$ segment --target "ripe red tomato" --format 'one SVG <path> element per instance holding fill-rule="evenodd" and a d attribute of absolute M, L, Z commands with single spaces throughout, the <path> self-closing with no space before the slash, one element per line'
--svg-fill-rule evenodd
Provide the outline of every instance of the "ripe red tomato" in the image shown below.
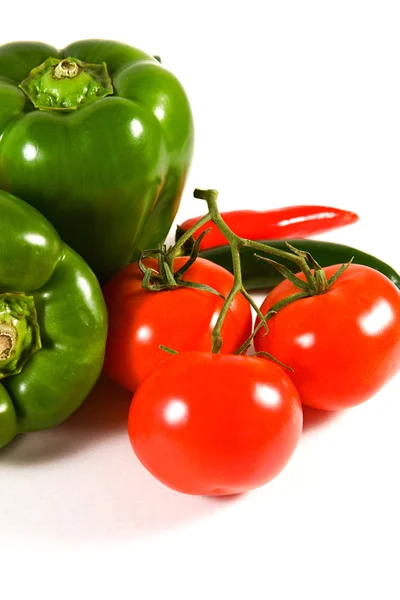
<path fill-rule="evenodd" d="M 210 292 L 181 287 L 171 290 L 153 292 L 145 291 L 141 286 L 143 275 L 135 262 L 123 268 L 103 289 L 109 317 L 109 326 L 104 369 L 109 377 L 127 389 L 134 391 L 150 371 L 170 355 L 159 348 L 160 343 L 179 352 L 190 350 L 211 351 L 212 343 L 211 334 L 223 304 L 223 299 Z M 242 294 L 238 294 L 232 303 L 222 327 L 223 346 L 220 352 L 231 353 L 238 349 L 251 333 L 252 327 L 251 309 L 248 302 Z M 233 284 L 233 275 L 222 267 L 199 257 L 185 274 L 183 279 L 208 285 L 227 297 Z M 189 258 L 180 257 L 174 260 L 174 270 L 179 269 Z M 157 261 L 153 259 L 144 260 L 145 266 L 157 270 Z"/>
<path fill-rule="evenodd" d="M 193 352 L 188 352 L 169 357 L 146 378 L 134 395 L 129 414 L 128 429 L 132 446 L 140 461 L 159 481 L 180 492 L 201 495 L 225 495 L 245 492 L 267 483 L 284 468 L 296 448 L 302 429 L 302 409 L 298 394 L 290 379 L 282 368 L 273 363 L 254 357 Z"/>
<path fill-rule="evenodd" d="M 351 264 L 326 293 L 298 300 L 282 309 L 268 321 L 269 332 L 266 336 L 261 329 L 255 336 L 254 343 L 256 351 L 266 351 L 285 364 L 293 368 L 295 372 L 289 374 L 299 392 L 302 403 L 318 409 L 333 410 L 349 407 L 365 401 L 378 391 L 400 369 L 400 293 L 394 284 L 382 274 L 369 267 Z M 284 281 L 271 291 L 261 306 L 261 311 L 264 315 L 275 303 L 299 290 L 289 281 Z M 327 278 L 336 272 L 340 265 L 324 268 Z"/>

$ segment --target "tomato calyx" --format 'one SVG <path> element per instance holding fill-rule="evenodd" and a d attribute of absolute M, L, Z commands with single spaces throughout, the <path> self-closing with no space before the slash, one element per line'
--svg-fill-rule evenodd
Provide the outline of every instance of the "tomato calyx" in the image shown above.
<path fill-rule="evenodd" d="M 201 240 L 207 232 L 206 230 L 198 239 L 198 243 L 194 244 L 189 259 L 177 271 L 173 272 L 173 263 L 175 256 L 167 249 L 166 245 L 161 245 L 157 248 L 148 250 L 142 252 L 139 258 L 138 263 L 139 268 L 144 275 L 142 283 L 142 287 L 147 291 L 157 292 L 165 290 L 172 290 L 181 287 L 196 289 L 212 293 L 220 297 L 225 301 L 225 297 L 216 290 L 210 286 L 186 280 L 183 280 L 183 276 L 193 264 L 198 256 Z M 143 260 L 156 256 L 158 259 L 158 271 L 144 265 Z"/>
<path fill-rule="evenodd" d="M 254 329 L 250 337 L 244 343 L 237 353 L 242 353 L 249 347 L 252 341 L 260 329 L 266 325 L 267 321 L 279 311 L 290 304 L 303 298 L 324 294 L 329 291 L 333 284 L 352 263 L 353 259 L 352 257 L 348 263 L 342 264 L 328 280 L 324 270 L 309 253 L 296 248 L 287 242 L 285 243 L 293 253 L 301 257 L 309 264 L 310 272 L 303 271 L 307 281 L 301 279 L 282 264 L 263 256 L 255 254 L 256 258 L 266 261 L 273 266 L 288 280 L 301 291 L 286 297 L 273 305 L 263 317 L 264 321 L 259 323 Z"/>
<path fill-rule="evenodd" d="M 309 252 L 303 251 L 294 247 L 290 243 L 285 242 L 289 249 L 296 255 L 304 259 L 309 264 L 309 271 L 303 271 L 306 277 L 306 281 L 301 279 L 285 266 L 269 258 L 255 254 L 256 258 L 266 261 L 273 266 L 287 279 L 294 285 L 305 293 L 305 296 L 310 296 L 322 294 L 327 292 L 333 284 L 349 266 L 353 260 L 352 257 L 348 263 L 342 265 L 328 280 L 324 270 L 316 261 Z"/>

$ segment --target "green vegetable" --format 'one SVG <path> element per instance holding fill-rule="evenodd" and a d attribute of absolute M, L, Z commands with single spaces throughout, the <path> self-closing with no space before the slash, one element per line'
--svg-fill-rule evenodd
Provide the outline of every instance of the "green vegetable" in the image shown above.
<path fill-rule="evenodd" d="M 103 40 L 84 40 L 72 44 L 61 51 L 39 42 L 15 42 L 0 47 L 0 187 L 24 199 L 45 215 L 58 230 L 63 240 L 83 256 L 103 283 L 144 249 L 155 247 L 165 239 L 177 211 L 193 151 L 193 122 L 188 99 L 178 80 L 153 57 L 122 43 Z"/>
<path fill-rule="evenodd" d="M 400 276 L 392 267 L 375 257 L 359 250 L 348 246 L 324 241 L 305 239 L 291 239 L 289 240 L 267 240 L 260 242 L 281 250 L 288 250 L 286 242 L 301 250 L 309 252 L 321 267 L 349 262 L 354 256 L 354 263 L 371 267 L 385 275 L 400 289 Z M 249 247 L 243 247 L 240 252 L 241 257 L 243 284 L 247 290 L 264 289 L 272 289 L 285 278 L 271 265 L 254 257 L 255 250 Z M 233 269 L 230 247 L 228 245 L 200 252 L 200 256 L 224 267 L 232 273 Z M 295 273 L 299 270 L 295 263 L 279 258 L 279 262 Z M 256 253 L 273 259 L 276 257 L 260 252 Z"/>
<path fill-rule="evenodd" d="M 36 209 L 4 191 L 0 191 L 0 448 L 11 441 L 17 433 L 45 429 L 61 423 L 79 407 L 97 380 L 103 364 L 107 329 L 107 312 L 99 283 L 89 266 L 78 254 L 62 242 L 56 230 Z"/>

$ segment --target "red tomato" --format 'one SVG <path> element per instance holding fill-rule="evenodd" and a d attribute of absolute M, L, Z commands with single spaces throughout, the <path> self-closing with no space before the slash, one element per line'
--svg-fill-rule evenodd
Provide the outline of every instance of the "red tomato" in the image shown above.
<path fill-rule="evenodd" d="M 266 351 L 285 364 L 293 368 L 295 372 L 289 374 L 299 392 L 301 400 L 304 404 L 318 409 L 333 410 L 349 407 L 365 401 L 378 391 L 400 369 L 400 293 L 394 284 L 382 274 L 369 267 L 351 264 L 326 293 L 298 300 L 282 309 L 268 321 L 269 332 L 266 336 L 261 329 L 255 336 L 254 344 L 256 351 Z M 274 303 L 298 291 L 291 282 L 284 281 L 271 291 L 261 306 L 261 311 L 264 315 Z M 324 268 L 327 278 L 337 271 L 339 265 Z"/>
<path fill-rule="evenodd" d="M 144 380 L 134 396 L 130 409 L 128 427 L 131 444 L 140 461 L 159 481 L 180 492 L 201 495 L 225 495 L 245 492 L 267 483 L 285 467 L 296 448 L 302 429 L 302 409 L 298 394 L 290 379 L 281 367 L 256 357 L 189 352 L 169 357 Z"/>
<path fill-rule="evenodd" d="M 190 350 L 211 351 L 212 343 L 211 334 L 223 303 L 223 299 L 210 292 L 180 287 L 172 290 L 153 292 L 145 291 L 141 286 L 143 276 L 135 262 L 122 269 L 103 289 L 109 317 L 109 326 L 104 369 L 109 377 L 127 389 L 134 391 L 151 370 L 168 357 L 167 353 L 159 348 L 160 343 L 179 352 Z M 232 304 L 222 327 L 223 346 L 221 352 L 231 353 L 238 349 L 251 333 L 252 327 L 251 310 L 249 304 L 242 294 L 238 294 Z M 233 275 L 222 267 L 199 257 L 185 274 L 183 279 L 208 285 L 227 297 L 233 284 Z M 189 258 L 181 257 L 174 261 L 174 270 L 180 268 Z M 146 259 L 143 264 L 157 270 L 157 261 L 153 259 Z"/>

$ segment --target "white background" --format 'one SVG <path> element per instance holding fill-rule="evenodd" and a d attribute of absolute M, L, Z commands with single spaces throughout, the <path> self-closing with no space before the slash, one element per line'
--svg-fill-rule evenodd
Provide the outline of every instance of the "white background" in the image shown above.
<path fill-rule="evenodd" d="M 183 496 L 159 484 L 141 466 L 130 449 L 126 433 L 126 415 L 130 396 L 105 380 L 77 414 L 57 429 L 20 438 L 0 454 L 0 585 L 3 598 L 89 598 L 260 599 L 303 598 L 319 600 L 364 598 L 399 599 L 399 536 L 400 376 L 366 404 L 339 414 L 320 415 L 306 411 L 304 435 L 290 464 L 276 480 L 256 491 L 230 500 Z M 28 3 L 2 3 L 0 43 L 34 38 L 60 47 L 87 36 L 117 39 L 162 57 L 163 64 L 179 77 L 191 100 L 197 132 L 194 160 L 177 221 L 202 212 L 201 202 L 192 198 L 193 187 L 219 188 L 221 209 L 274 207 L 299 203 L 327 204 L 352 209 L 361 216 L 358 224 L 319 237 L 352 245 L 374 254 L 400 270 L 398 223 L 400 143 L 400 9 L 397 0 L 297 0 L 229 2 L 156 0 L 126 3 L 116 0 L 102 4 L 70 0 L 66 3 L 38 1 Z"/>

